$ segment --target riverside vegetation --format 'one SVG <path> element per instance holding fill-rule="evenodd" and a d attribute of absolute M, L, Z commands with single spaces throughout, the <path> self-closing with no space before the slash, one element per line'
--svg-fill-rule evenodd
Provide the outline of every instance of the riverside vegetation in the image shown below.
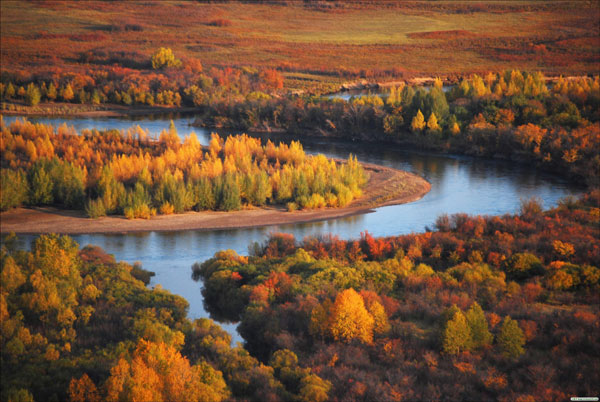
<path fill-rule="evenodd" d="M 152 290 L 144 286 L 152 275 L 136 264 L 119 263 L 96 246 L 81 248 L 67 236 L 43 235 L 34 240 L 30 251 L 16 250 L 13 236 L 3 239 L 0 255 L 0 297 L 2 382 L 3 397 L 11 401 L 54 400 L 88 401 L 111 400 L 287 400 L 291 401 L 440 399 L 561 400 L 573 394 L 593 394 L 598 381 L 600 348 L 597 338 L 600 294 L 599 191 L 594 191 L 578 199 L 565 199 L 557 208 L 543 212 L 537 202 L 525 202 L 519 214 L 499 217 L 440 216 L 432 232 L 377 239 L 365 232 L 360 239 L 345 241 L 334 237 L 308 238 L 299 243 L 290 235 L 276 234 L 263 244 L 254 244 L 248 257 L 225 250 L 193 268 L 194 277 L 204 279 L 204 295 L 209 311 L 219 320 L 240 320 L 239 332 L 245 337 L 245 346 L 230 347 L 230 336 L 209 319 L 186 320 L 187 301 L 156 287 Z"/>
<path fill-rule="evenodd" d="M 600 146 L 600 79 L 587 77 L 572 79 L 559 78 L 550 88 L 542 74 L 511 70 L 500 73 L 467 76 L 445 93 L 440 78 L 429 88 L 401 84 L 391 87 L 386 94 L 354 97 L 348 100 L 307 95 L 277 95 L 272 91 L 281 83 L 254 87 L 244 70 L 227 69 L 213 74 L 221 78 L 215 80 L 192 74 L 176 81 L 183 103 L 196 108 L 199 124 L 242 130 L 270 131 L 274 129 L 288 132 L 297 136 L 324 136 L 384 143 L 391 142 L 414 147 L 444 152 L 464 153 L 487 157 L 497 157 L 532 163 L 542 168 L 568 174 L 573 179 L 585 184 L 597 184 L 600 159 L 596 151 Z M 144 104 L 148 94 L 140 93 L 133 84 L 126 84 L 137 103 Z M 92 80 L 88 90 L 113 88 L 112 84 Z M 276 71 L 271 71 L 266 82 L 279 82 Z M 14 87 L 5 85 L 4 94 L 14 93 Z M 186 74 L 177 70 L 176 76 Z M 158 92 L 149 95 L 154 99 Z M 189 84 L 186 79 L 198 84 Z"/>
<path fill-rule="evenodd" d="M 595 334 L 599 331 L 600 241 L 598 234 L 600 222 L 600 193 L 596 190 L 578 199 L 565 199 L 558 208 L 543 212 L 535 201 L 524 202 L 520 214 L 495 217 L 457 215 L 439 217 L 434 230 L 424 233 L 375 239 L 366 231 L 360 239 L 348 241 L 326 236 L 297 241 L 289 234 L 273 235 L 265 244 L 251 246 L 251 256 L 243 257 L 230 250 L 220 251 L 207 261 L 193 266 L 194 275 L 204 281 L 203 295 L 211 315 L 220 320 L 240 321 L 239 330 L 250 353 L 265 362 L 287 355 L 287 370 L 281 369 L 287 384 L 298 384 L 291 372 L 298 366 L 309 368 L 331 384 L 328 400 L 538 400 L 561 400 L 576 394 L 594 394 L 599 377 L 600 345 Z"/>
<path fill-rule="evenodd" d="M 273 235 L 263 244 L 253 244 L 247 257 L 226 249 L 192 267 L 193 278 L 203 280 L 206 307 L 217 320 L 237 321 L 246 344 L 232 347 L 230 336 L 209 319 L 186 320 L 187 301 L 158 287 L 147 289 L 151 272 L 118 261 L 95 246 L 80 247 L 67 236 L 43 235 L 35 239 L 29 251 L 17 250 L 13 236 L 3 237 L 0 251 L 1 401 L 198 400 L 322 401 L 329 400 L 561 400 L 580 395 L 596 395 L 600 381 L 600 269 L 600 193 L 597 186 L 600 169 L 600 78 L 589 76 L 558 78 L 550 86 L 544 76 L 597 74 L 599 7 L 593 2 L 329 2 L 264 4 L 153 2 L 141 6 L 127 2 L 0 2 L 2 23 L 0 91 L 3 112 L 47 114 L 109 109 L 194 108 L 200 125 L 259 131 L 283 130 L 299 137 L 311 135 L 398 144 L 423 149 L 525 161 L 588 186 L 588 193 L 544 212 L 536 201 L 526 201 L 518 214 L 492 217 L 457 215 L 439 217 L 435 227 L 421 233 L 377 239 L 365 231 L 359 240 L 342 240 L 327 235 L 298 241 L 286 233 Z M 54 204 L 86 210 L 91 217 L 118 212 L 134 218 L 193 209 L 232 209 L 278 203 L 289 209 L 344 205 L 360 193 L 365 174 L 353 157 L 344 164 L 305 155 L 299 143 L 277 146 L 244 136 L 213 139 L 204 149 L 192 134 L 182 142 L 172 128 L 153 141 L 143 130 L 74 133 L 73 129 L 19 121 L 1 128 L 1 207 Z M 353 97 L 348 101 L 322 96 L 338 89 L 344 80 L 393 81 L 385 94 Z M 439 75 L 454 86 L 446 92 L 440 78 L 429 89 L 403 84 L 404 79 Z"/>
<path fill-rule="evenodd" d="M 263 206 L 271 204 L 282 204 L 292 211 L 299 208 L 343 207 L 361 194 L 368 177 L 362 167 L 352 155 L 345 163 L 337 163 L 322 155 L 310 156 L 305 154 L 300 143 L 295 141 L 288 145 L 281 143 L 277 146 L 269 141 L 263 145 L 260 140 L 245 135 L 222 138 L 213 133 L 209 146 L 204 150 L 193 133 L 181 142 L 173 125 L 156 140 L 151 139 L 139 126 L 122 133 L 115 131 L 102 132 L 85 130 L 81 135 L 64 125 L 57 128 L 18 120 L 8 127 L 2 125 L 1 142 L 2 210 L 22 205 L 45 205 L 52 204 L 71 209 L 84 209 L 89 216 L 94 218 L 108 214 L 123 214 L 129 218 L 149 218 L 158 212 L 162 214 L 180 213 L 191 210 L 237 210 L 245 206 Z"/>

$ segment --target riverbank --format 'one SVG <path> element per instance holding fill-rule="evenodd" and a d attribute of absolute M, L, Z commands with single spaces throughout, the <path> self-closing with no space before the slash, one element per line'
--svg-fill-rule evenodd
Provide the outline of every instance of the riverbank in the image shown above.
<path fill-rule="evenodd" d="M 362 195 L 345 208 L 327 208 L 312 210 L 289 212 L 283 207 L 256 208 L 230 212 L 213 211 L 191 212 L 181 214 L 156 216 L 148 220 L 137 219 L 129 220 L 122 216 L 111 216 L 94 219 L 87 218 L 83 211 L 63 210 L 51 207 L 35 208 L 21 208 L 0 213 L 0 232 L 4 234 L 12 232 L 20 234 L 58 233 L 66 234 L 109 233 L 127 233 L 157 231 L 210 230 L 243 228 L 311 222 L 339 218 L 371 212 L 373 208 L 413 202 L 421 198 L 430 191 L 431 185 L 424 179 L 414 174 L 399 170 L 372 164 L 364 164 L 365 170 L 371 175 Z"/>
<path fill-rule="evenodd" d="M 180 107 L 158 106 L 130 106 L 114 104 L 91 105 L 87 104 L 55 103 L 41 103 L 35 106 L 29 106 L 22 104 L 12 104 L 3 104 L 0 114 L 10 116 L 18 115 L 16 116 L 71 117 L 90 118 L 99 117 L 116 117 L 143 116 L 157 114 L 180 113 L 188 113 L 197 111 L 197 107 Z"/>

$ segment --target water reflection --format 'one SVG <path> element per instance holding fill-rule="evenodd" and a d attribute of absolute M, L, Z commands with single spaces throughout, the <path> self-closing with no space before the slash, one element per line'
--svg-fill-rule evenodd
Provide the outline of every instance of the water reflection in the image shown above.
<path fill-rule="evenodd" d="M 156 232 L 137 234 L 93 234 L 73 236 L 80 245 L 96 244 L 119 259 L 131 263 L 139 260 L 144 267 L 156 273 L 149 286 L 159 285 L 186 298 L 190 304 L 189 317 L 193 319 L 206 316 L 199 284 L 191 280 L 191 267 L 193 263 L 206 260 L 219 250 L 232 249 L 241 254 L 247 254 L 249 245 L 255 242 L 263 242 L 271 232 L 291 232 L 297 239 L 330 233 L 343 239 L 358 238 L 361 232 L 367 230 L 375 236 L 386 236 L 421 231 L 427 226 L 432 227 L 438 215 L 463 212 L 471 214 L 496 215 L 515 212 L 519 209 L 521 198 L 539 197 L 546 208 L 555 206 L 560 198 L 581 192 L 567 181 L 522 165 L 496 160 L 485 160 L 462 156 L 444 156 L 404 149 L 399 146 L 388 145 L 383 147 L 338 141 L 306 138 L 302 140 L 305 150 L 310 153 L 324 153 L 330 157 L 345 158 L 352 152 L 359 160 L 410 171 L 425 177 L 432 185 L 432 189 L 423 199 L 409 204 L 379 208 L 372 213 L 314 223 L 273 226 L 258 228 L 208 231 Z M 105 119 L 70 119 L 67 123 L 84 129 L 89 127 L 127 129 L 132 125 L 132 120 Z M 170 118 L 160 117 L 154 120 L 140 120 L 141 126 L 157 133 L 169 126 Z M 187 116 L 174 121 L 181 136 L 190 131 L 189 123 L 194 118 Z M 200 129 L 194 129 L 202 143 L 207 144 L 209 140 L 209 131 Z M 290 142 L 291 138 L 286 136 L 262 135 L 276 141 Z M 242 341 L 232 324 L 223 327 L 234 335 L 234 341 Z M 28 248 L 33 236 L 23 236 L 20 240 L 21 247 Z M 67 119 L 44 118 L 36 121 L 59 124 Z M 15 118 L 7 117 L 4 122 L 8 123 Z"/>

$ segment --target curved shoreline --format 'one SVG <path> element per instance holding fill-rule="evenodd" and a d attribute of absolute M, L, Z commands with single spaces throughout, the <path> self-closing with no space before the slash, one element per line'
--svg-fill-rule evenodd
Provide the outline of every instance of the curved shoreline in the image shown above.
<path fill-rule="evenodd" d="M 51 207 L 21 208 L 0 213 L 0 233 L 5 234 L 12 232 L 19 234 L 34 234 L 47 233 L 76 234 L 129 233 L 158 231 L 163 232 L 189 230 L 216 230 L 249 228 L 266 226 L 313 222 L 334 219 L 371 212 L 375 208 L 417 201 L 430 191 L 431 187 L 429 182 L 417 175 L 404 171 L 377 165 L 363 164 L 370 176 L 363 195 L 344 208 L 328 208 L 290 212 L 281 206 L 247 209 L 229 212 L 217 211 L 189 212 L 171 215 L 159 215 L 147 220 L 141 219 L 128 220 L 123 216 L 111 216 L 94 219 L 86 218 L 83 211 L 63 210 Z"/>

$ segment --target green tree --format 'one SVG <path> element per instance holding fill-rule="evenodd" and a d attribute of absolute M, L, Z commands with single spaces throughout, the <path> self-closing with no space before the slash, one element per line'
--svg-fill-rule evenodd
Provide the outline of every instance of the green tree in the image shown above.
<path fill-rule="evenodd" d="M 27 87 L 26 93 L 25 96 L 25 101 L 28 105 L 33 106 L 38 105 L 41 99 L 41 94 L 39 89 L 34 83 L 30 83 Z"/>
<path fill-rule="evenodd" d="M 224 211 L 239 210 L 241 207 L 241 199 L 239 187 L 238 188 L 236 177 L 234 174 L 228 173 L 224 178 L 220 178 L 217 180 L 217 184 L 219 199 L 219 209 Z"/>
<path fill-rule="evenodd" d="M 53 200 L 53 183 L 51 177 L 46 170 L 43 163 L 36 163 L 29 169 L 27 177 L 29 185 L 29 198 L 28 202 L 32 205 L 50 204 Z"/>
<path fill-rule="evenodd" d="M 485 317 L 483 310 L 477 302 L 474 302 L 466 313 L 466 319 L 470 329 L 473 348 L 477 349 L 492 344 L 493 337 L 488 328 L 488 323 Z"/>
<path fill-rule="evenodd" d="M 21 205 L 27 200 L 28 184 L 24 174 L 21 170 L 15 171 L 8 169 L 2 169 L 0 175 L 0 211 L 4 211 Z"/>
<path fill-rule="evenodd" d="M 455 355 L 470 349 L 472 345 L 471 332 L 466 319 L 462 311 L 458 310 L 454 314 L 453 318 L 448 321 L 443 331 L 442 340 L 442 349 L 445 354 Z"/>
<path fill-rule="evenodd" d="M 204 177 L 199 180 L 193 187 L 193 192 L 195 204 L 195 209 L 199 211 L 204 210 L 214 210 L 216 206 L 216 202 L 215 197 L 213 190 L 213 184 L 209 178 Z"/>
<path fill-rule="evenodd" d="M 520 356 L 524 353 L 525 337 L 523 332 L 518 325 L 518 323 L 510 318 L 510 316 L 506 316 L 503 322 L 497 338 L 497 342 L 501 353 L 505 356 L 511 358 L 516 358 Z"/>

